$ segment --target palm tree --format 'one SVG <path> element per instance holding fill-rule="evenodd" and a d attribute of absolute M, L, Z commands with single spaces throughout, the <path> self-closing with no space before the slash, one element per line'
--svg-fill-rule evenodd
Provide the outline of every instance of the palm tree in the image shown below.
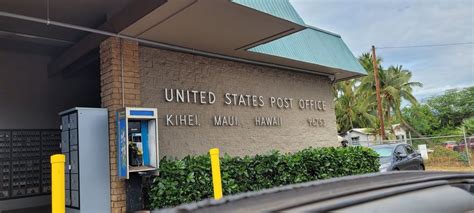
<path fill-rule="evenodd" d="M 363 98 L 357 97 L 361 94 L 358 94 L 357 85 L 360 84 L 359 80 L 354 79 L 337 83 L 334 87 L 335 95 L 335 106 L 338 128 L 338 132 L 344 132 L 353 128 L 366 127 L 371 127 L 375 126 L 376 119 L 372 112 L 371 112 L 374 107 L 372 106 L 374 102 L 370 99 Z"/>
<path fill-rule="evenodd" d="M 418 102 L 412 93 L 413 91 L 413 87 L 422 87 L 422 83 L 418 82 L 410 82 L 412 76 L 411 72 L 403 69 L 401 65 L 399 66 L 390 66 L 387 70 L 385 75 L 384 84 L 384 98 L 388 104 L 387 113 L 387 119 L 389 120 L 391 115 L 390 112 L 391 108 L 394 111 L 395 115 L 399 120 L 403 119 L 401 115 L 401 106 L 402 100 L 406 100 L 412 104 L 418 104 Z"/>
<path fill-rule="evenodd" d="M 360 85 L 357 90 L 358 90 L 359 97 L 367 100 L 371 100 L 372 104 L 371 112 L 376 119 L 371 127 L 378 133 L 380 133 L 380 122 L 377 116 L 377 104 L 375 88 L 376 88 L 374 74 L 373 64 L 372 59 L 372 55 L 369 53 L 364 53 L 359 57 L 359 61 L 363 67 L 367 72 L 367 76 L 360 78 Z M 377 61 L 379 73 L 379 79 L 382 83 L 380 75 L 383 73 L 383 69 L 381 65 L 382 59 L 377 56 Z M 382 96 L 382 108 L 386 108 L 384 106 L 385 102 Z"/>
<path fill-rule="evenodd" d="M 375 87 L 374 74 L 371 54 L 365 53 L 359 57 L 359 61 L 367 72 L 367 76 L 354 80 L 339 83 L 335 86 L 336 96 L 336 114 L 338 117 L 338 124 L 341 130 L 357 127 L 371 127 L 380 130 L 379 123 L 376 118 L 376 108 Z M 404 70 L 402 66 L 391 66 L 387 69 L 383 69 L 381 65 L 382 59 L 377 57 L 377 62 L 380 71 L 379 74 L 383 113 L 385 122 L 389 125 L 393 133 L 391 125 L 391 119 L 393 115 L 404 124 L 409 125 L 403 121 L 401 114 L 401 104 L 403 100 L 408 101 L 413 104 L 418 103 L 412 93 L 415 86 L 422 86 L 421 82 L 411 82 L 411 71 Z"/>

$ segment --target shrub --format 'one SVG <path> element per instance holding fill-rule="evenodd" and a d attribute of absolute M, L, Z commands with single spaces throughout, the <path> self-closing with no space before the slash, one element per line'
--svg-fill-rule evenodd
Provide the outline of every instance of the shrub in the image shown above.
<path fill-rule="evenodd" d="M 463 164 L 462 159 L 463 161 L 463 156 L 458 152 L 446 148 L 441 146 L 436 146 L 434 147 L 433 148 L 433 152 L 429 154 L 429 159 L 425 162 L 429 166 L 460 166 Z"/>
<path fill-rule="evenodd" d="M 379 165 L 378 156 L 372 149 L 361 147 L 332 148 L 309 148 L 294 153 L 282 154 L 276 151 L 263 155 L 239 157 L 233 157 L 226 155 L 220 159 L 223 191 L 224 195 L 228 195 L 237 193 L 264 189 L 284 185 L 342 176 L 377 172 Z M 173 206 L 212 197 L 212 179 L 210 165 L 210 159 L 208 155 L 188 156 L 180 160 L 173 160 L 165 158 L 161 160 L 159 169 L 160 175 L 154 178 L 149 194 L 149 206 L 153 209 Z"/>
<path fill-rule="evenodd" d="M 461 162 L 465 163 L 466 165 L 468 164 L 470 159 L 469 160 L 469 155 L 466 153 L 464 152 L 460 154 L 458 160 Z"/>
<path fill-rule="evenodd" d="M 433 152 L 430 157 L 434 159 L 432 160 L 439 160 L 443 161 L 447 159 L 453 159 L 457 160 L 458 159 L 460 154 L 457 152 L 447 148 L 439 146 L 435 146 Z"/>

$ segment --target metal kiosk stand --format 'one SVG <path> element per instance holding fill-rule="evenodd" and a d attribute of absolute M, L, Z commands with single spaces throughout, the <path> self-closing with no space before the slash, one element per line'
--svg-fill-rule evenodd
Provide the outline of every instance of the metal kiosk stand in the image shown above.
<path fill-rule="evenodd" d="M 61 149 L 66 158 L 65 173 L 65 180 L 66 212 L 110 212 L 110 181 L 109 158 L 108 116 L 108 109 L 96 108 L 81 108 L 77 107 L 59 113 L 61 120 Z"/>

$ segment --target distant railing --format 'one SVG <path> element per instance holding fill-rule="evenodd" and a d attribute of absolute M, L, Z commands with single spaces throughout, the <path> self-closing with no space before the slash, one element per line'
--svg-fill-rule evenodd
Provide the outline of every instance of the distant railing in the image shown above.
<path fill-rule="evenodd" d="M 358 146 L 366 146 L 368 147 L 376 145 L 385 144 L 402 143 L 408 143 L 404 140 L 400 139 L 398 140 L 387 140 L 379 141 L 381 140 L 371 141 L 357 141 L 355 144 L 354 142 L 351 144 Z"/>

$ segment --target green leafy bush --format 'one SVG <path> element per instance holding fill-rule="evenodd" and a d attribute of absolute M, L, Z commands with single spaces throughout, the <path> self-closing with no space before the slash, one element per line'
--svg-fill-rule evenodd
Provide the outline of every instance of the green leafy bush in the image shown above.
<path fill-rule="evenodd" d="M 433 158 L 433 160 L 439 160 L 444 161 L 447 159 L 455 159 L 455 160 L 459 159 L 460 153 L 444 147 L 440 146 L 435 146 L 434 149 L 433 153 L 431 154 L 430 158 Z"/>
<path fill-rule="evenodd" d="M 440 146 L 436 146 L 434 147 L 433 148 L 433 152 L 429 154 L 429 159 L 425 163 L 429 166 L 461 166 L 468 162 L 467 155 L 464 154 L 466 153 L 460 153 L 444 147 Z"/>
<path fill-rule="evenodd" d="M 263 155 L 239 157 L 233 157 L 226 155 L 220 159 L 222 181 L 224 196 L 237 193 L 264 189 L 284 185 L 342 176 L 377 172 L 379 165 L 378 156 L 372 149 L 361 147 L 331 148 L 309 148 L 294 153 L 282 154 L 276 151 Z M 165 158 L 161 160 L 159 169 L 160 175 L 154 178 L 149 194 L 149 205 L 152 209 L 172 206 L 213 197 L 210 159 L 208 155 L 202 156 L 188 156 L 180 160 L 173 160 Z"/>
<path fill-rule="evenodd" d="M 468 164 L 470 159 L 469 160 L 469 155 L 466 153 L 464 152 L 460 154 L 458 160 L 461 162 L 465 163 L 466 165 Z"/>

